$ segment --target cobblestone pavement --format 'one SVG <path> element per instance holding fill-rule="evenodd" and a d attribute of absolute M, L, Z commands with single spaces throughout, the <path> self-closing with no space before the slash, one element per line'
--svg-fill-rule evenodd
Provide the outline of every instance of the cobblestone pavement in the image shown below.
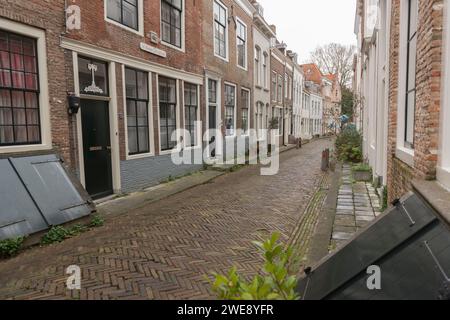
<path fill-rule="evenodd" d="M 244 276 L 252 276 L 259 270 L 261 257 L 251 242 L 265 237 L 275 231 L 280 231 L 283 241 L 288 241 L 322 178 L 320 169 L 321 151 L 332 143 L 326 139 L 305 145 L 302 150 L 292 150 L 281 155 L 281 169 L 278 175 L 270 177 L 260 176 L 258 167 L 248 167 L 237 172 L 220 177 L 207 184 L 202 185 L 141 208 L 107 220 L 105 226 L 52 246 L 31 249 L 10 260 L 0 262 L 0 298 L 34 299 L 213 299 L 205 275 L 211 272 L 225 272 L 234 264 Z M 65 269 L 72 264 L 81 266 L 82 273 L 82 289 L 78 291 L 67 291 Z"/>
<path fill-rule="evenodd" d="M 371 183 L 361 182 L 352 182 L 352 175 L 351 166 L 344 163 L 342 174 L 343 174 L 342 185 L 339 190 L 337 205 L 336 216 L 334 224 L 331 245 L 331 250 L 337 248 L 353 237 L 358 230 L 365 227 L 373 221 L 381 214 L 381 209 L 379 197 Z"/>

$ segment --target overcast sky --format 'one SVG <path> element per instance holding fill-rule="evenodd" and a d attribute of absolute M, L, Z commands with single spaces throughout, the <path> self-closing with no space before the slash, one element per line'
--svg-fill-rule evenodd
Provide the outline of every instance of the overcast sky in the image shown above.
<path fill-rule="evenodd" d="M 356 39 L 353 32 L 354 28 L 354 21 L 356 9 L 356 0 L 258 0 L 264 8 L 264 14 L 265 18 L 269 24 L 275 24 L 277 28 L 278 39 L 287 43 L 289 49 L 299 53 L 299 63 L 307 62 L 310 52 L 314 50 L 317 46 L 333 42 L 341 43 L 347 45 L 356 43 Z"/>

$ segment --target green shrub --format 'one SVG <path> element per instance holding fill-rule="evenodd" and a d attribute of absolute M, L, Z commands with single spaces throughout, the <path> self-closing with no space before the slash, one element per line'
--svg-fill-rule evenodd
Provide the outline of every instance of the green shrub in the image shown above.
<path fill-rule="evenodd" d="M 227 275 L 223 275 L 213 274 L 215 278 L 212 284 L 212 289 L 216 294 L 220 300 L 298 300 L 299 298 L 295 292 L 297 284 L 297 277 L 288 275 L 288 263 L 292 256 L 292 248 L 284 249 L 283 245 L 278 243 L 279 236 L 276 232 L 271 238 L 263 243 L 258 242 L 254 242 L 264 255 L 265 261 L 263 268 L 263 275 L 255 276 L 251 282 L 244 281 L 239 275 L 236 268 L 232 268 Z"/>
<path fill-rule="evenodd" d="M 355 163 L 362 162 L 363 158 L 362 151 L 362 139 L 361 134 L 357 131 L 355 127 L 352 126 L 345 128 L 337 138 L 336 141 L 336 150 L 338 158 L 342 161 L 351 162 Z"/>
<path fill-rule="evenodd" d="M 70 231 L 65 228 L 61 226 L 54 226 L 45 234 L 41 240 L 41 244 L 46 245 L 54 243 L 61 242 L 66 239 L 66 237 L 70 236 Z"/>
<path fill-rule="evenodd" d="M 372 172 L 372 167 L 371 169 L 370 165 L 363 163 L 356 165 L 352 167 L 352 169 L 355 173 L 355 171 L 362 172 Z"/>
<path fill-rule="evenodd" d="M 8 239 L 0 241 L 0 258 L 7 258 L 16 255 L 20 250 L 22 246 L 25 239 L 24 237 L 20 237 L 16 238 Z"/>
<path fill-rule="evenodd" d="M 104 225 L 104 218 L 99 215 L 95 215 L 92 219 L 90 225 L 90 227 L 100 227 Z"/>

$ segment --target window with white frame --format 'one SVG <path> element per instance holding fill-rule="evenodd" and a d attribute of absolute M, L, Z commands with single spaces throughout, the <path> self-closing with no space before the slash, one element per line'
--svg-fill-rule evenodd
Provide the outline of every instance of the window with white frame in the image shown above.
<path fill-rule="evenodd" d="M 268 87 L 267 79 L 268 77 L 268 71 L 267 73 L 268 67 L 268 54 L 265 52 L 264 51 L 263 58 L 263 71 L 262 75 L 263 81 L 263 87 L 267 89 Z"/>
<path fill-rule="evenodd" d="M 39 102 L 40 90 L 37 51 L 37 40 L 20 35 L 0 30 L 0 146 L 32 145 L 41 143 L 41 133 L 40 106 Z"/>
<path fill-rule="evenodd" d="M 242 89 L 241 92 L 241 114 L 242 128 L 241 128 L 244 135 L 247 135 L 250 129 L 249 115 L 250 107 L 250 93 L 247 89 Z"/>
<path fill-rule="evenodd" d="M 288 98 L 288 77 L 287 73 L 285 73 L 284 84 L 285 89 L 284 92 L 284 97 L 287 98 Z"/>
<path fill-rule="evenodd" d="M 162 41 L 166 43 L 174 46 L 180 48 L 182 47 L 182 28 L 183 6 L 182 0 L 161 0 L 161 33 Z"/>
<path fill-rule="evenodd" d="M 245 24 L 239 20 L 237 20 L 237 33 L 236 37 L 237 53 L 237 60 L 238 66 L 239 66 L 245 69 L 247 68 L 247 28 Z"/>
<path fill-rule="evenodd" d="M 194 84 L 186 83 L 184 85 L 184 100 L 185 130 L 189 133 L 190 137 L 190 141 L 185 141 L 185 145 L 191 147 L 197 146 L 198 143 L 196 126 L 196 122 L 198 118 L 198 86 Z"/>
<path fill-rule="evenodd" d="M 418 0 L 408 0 L 408 13 L 407 48 L 407 59 L 406 92 L 405 115 L 405 146 L 414 149 L 414 130 L 415 120 L 416 98 L 416 61 L 418 16 Z"/>
<path fill-rule="evenodd" d="M 225 120 L 226 132 L 226 136 L 233 136 L 235 133 L 235 124 L 236 116 L 235 112 L 236 108 L 236 87 L 231 85 L 225 85 Z"/>
<path fill-rule="evenodd" d="M 107 18 L 112 20 L 122 25 L 137 31 L 139 28 L 139 5 L 138 0 L 106 0 L 106 10 Z"/>
<path fill-rule="evenodd" d="M 177 142 L 172 140 L 172 134 L 176 131 L 177 127 L 177 93 L 176 86 L 177 82 L 176 80 L 160 76 L 158 79 L 159 85 L 159 97 L 160 119 L 160 135 L 161 151 L 167 151 L 172 149 L 176 146 Z"/>
<path fill-rule="evenodd" d="M 282 103 L 283 99 L 283 77 L 282 75 L 278 75 L 278 89 L 277 93 L 278 97 L 277 100 L 279 103 Z"/>
<path fill-rule="evenodd" d="M 216 55 L 224 59 L 227 59 L 227 31 L 228 27 L 227 18 L 227 9 L 222 4 L 217 1 L 214 1 L 214 51 Z"/>
<path fill-rule="evenodd" d="M 261 64 L 260 66 L 261 60 L 261 50 L 259 47 L 255 47 L 255 79 L 256 85 L 261 86 Z"/>
<path fill-rule="evenodd" d="M 126 101 L 127 119 L 128 154 L 133 155 L 149 153 L 150 149 L 149 137 L 150 133 L 149 126 L 149 97 L 148 74 L 147 72 L 140 71 L 129 68 L 125 68 Z"/>

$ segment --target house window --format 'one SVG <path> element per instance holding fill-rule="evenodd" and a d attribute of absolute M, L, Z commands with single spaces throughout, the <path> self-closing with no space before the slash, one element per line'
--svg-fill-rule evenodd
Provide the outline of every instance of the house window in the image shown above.
<path fill-rule="evenodd" d="M 79 81 L 80 93 L 88 95 L 109 96 L 108 87 L 108 72 L 107 63 L 89 58 L 86 58 L 79 56 L 78 61 L 79 77 Z"/>
<path fill-rule="evenodd" d="M 283 99 L 282 100 L 283 90 L 283 77 L 284 76 L 280 75 L 278 77 L 278 90 L 277 95 L 278 93 L 278 97 L 277 101 L 281 103 L 282 103 Z"/>
<path fill-rule="evenodd" d="M 125 75 L 126 87 L 127 121 L 128 149 L 129 155 L 143 154 L 150 152 L 149 135 L 149 100 L 148 77 L 148 73 L 128 68 L 125 68 Z"/>
<path fill-rule="evenodd" d="M 249 131 L 249 119 L 250 99 L 250 92 L 247 90 L 242 89 L 244 90 L 241 90 L 241 102 L 242 122 L 242 128 L 243 134 L 247 135 Z"/>
<path fill-rule="evenodd" d="M 267 67 L 268 57 L 267 53 L 264 53 L 263 58 L 263 72 L 262 76 L 263 80 L 263 86 L 264 88 L 268 88 L 267 77 Z"/>
<path fill-rule="evenodd" d="M 414 128 L 415 120 L 416 98 L 416 61 L 417 39 L 417 30 L 418 8 L 418 0 L 409 0 L 408 13 L 407 61 L 406 92 L 405 115 L 405 147 L 414 148 Z"/>
<path fill-rule="evenodd" d="M 189 132 L 191 141 L 186 141 L 186 145 L 192 147 L 197 146 L 197 137 L 196 124 L 198 113 L 198 89 L 197 85 L 185 83 L 184 88 L 185 122 L 185 129 Z"/>
<path fill-rule="evenodd" d="M 233 136 L 235 133 L 235 118 L 236 96 L 236 88 L 233 86 L 229 85 L 225 85 L 225 118 L 226 132 L 226 136 Z"/>
<path fill-rule="evenodd" d="M 139 20 L 138 5 L 138 0 L 107 0 L 106 4 L 107 8 L 107 17 L 112 20 L 125 26 L 138 31 Z"/>
<path fill-rule="evenodd" d="M 284 82 L 285 90 L 284 97 L 287 98 L 288 98 L 288 87 L 289 89 L 288 81 L 288 77 L 287 73 L 285 73 L 285 77 Z"/>
<path fill-rule="evenodd" d="M 237 56 L 238 66 L 239 66 L 245 69 L 247 68 L 247 44 L 246 46 L 247 38 L 247 28 L 245 24 L 238 20 L 237 23 Z"/>
<path fill-rule="evenodd" d="M 162 41 L 177 47 L 181 49 L 182 37 L 182 31 L 181 33 L 182 25 L 182 0 L 161 0 L 161 27 Z"/>
<path fill-rule="evenodd" d="M 261 84 L 261 70 L 260 66 L 261 56 L 261 52 L 260 48 L 256 47 L 255 50 L 255 75 L 256 83 L 259 87 Z"/>
<path fill-rule="evenodd" d="M 0 31 L 0 146 L 26 145 L 37 144 L 41 144 L 41 137 L 39 95 L 39 81 L 36 40 L 11 33 Z"/>
<path fill-rule="evenodd" d="M 176 145 L 176 141 L 172 141 L 172 134 L 176 131 L 177 125 L 176 117 L 177 113 L 176 109 L 177 103 L 176 84 L 176 80 L 168 78 L 163 77 L 159 77 L 159 96 L 160 118 L 160 129 L 161 151 L 165 151 L 173 149 Z"/>
<path fill-rule="evenodd" d="M 225 7 L 220 4 L 216 1 L 214 1 L 214 51 L 216 55 L 225 59 L 227 58 L 227 43 L 226 45 L 227 39 L 227 12 Z"/>
<path fill-rule="evenodd" d="M 274 71 L 272 74 L 272 80 L 271 78 L 272 83 L 271 94 L 272 101 L 276 101 L 277 99 L 277 75 Z"/>

